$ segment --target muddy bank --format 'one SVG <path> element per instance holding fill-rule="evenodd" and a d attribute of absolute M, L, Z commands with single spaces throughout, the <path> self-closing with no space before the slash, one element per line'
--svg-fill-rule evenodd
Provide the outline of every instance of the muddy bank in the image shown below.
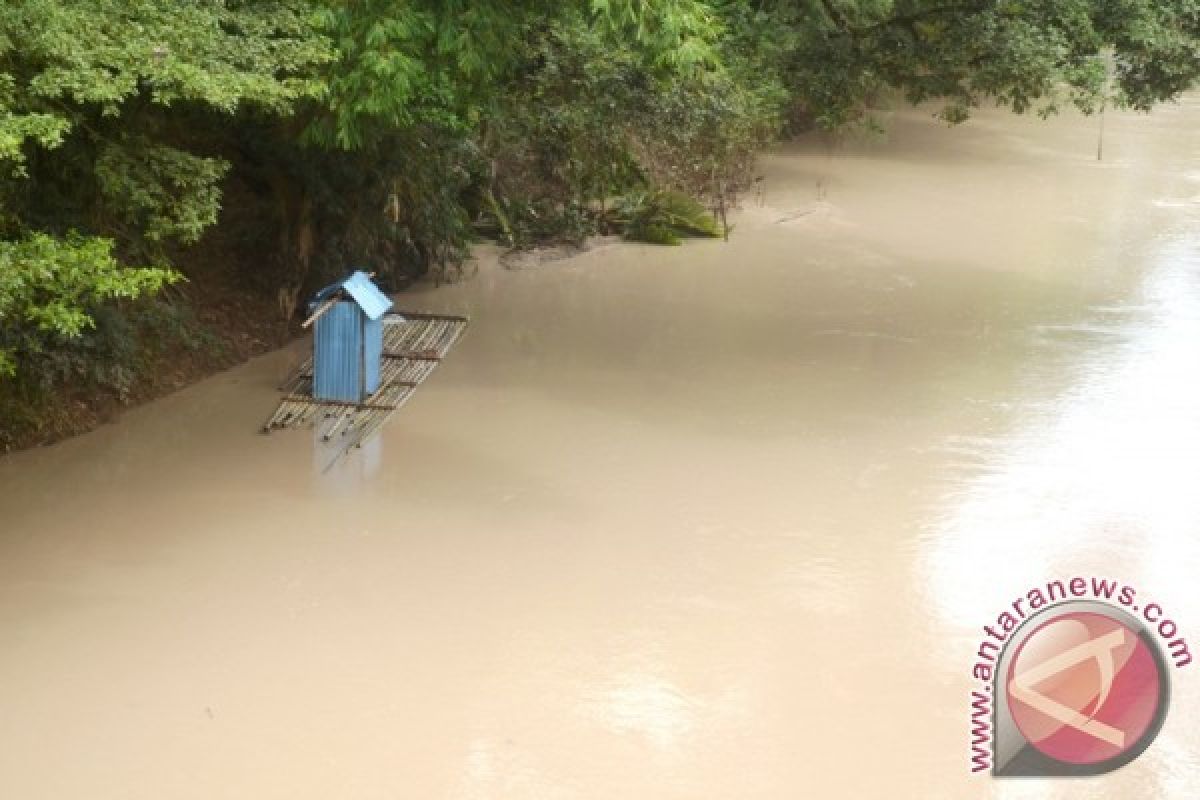
<path fill-rule="evenodd" d="M 117 420 L 122 413 L 141 404 L 160 398 L 213 374 L 280 347 L 296 337 L 299 325 L 283 322 L 276 304 L 237 288 L 218 284 L 210 280 L 174 287 L 165 303 L 152 306 L 161 316 L 156 324 L 124 333 L 125 346 L 136 350 L 120 368 L 124 374 L 93 376 L 90 382 L 59 380 L 52 390 L 38 393 L 13 385 L 0 386 L 0 454 L 53 443 Z M 115 368 L 109 355 L 106 360 L 96 359 L 96 367 L 110 371 Z"/>

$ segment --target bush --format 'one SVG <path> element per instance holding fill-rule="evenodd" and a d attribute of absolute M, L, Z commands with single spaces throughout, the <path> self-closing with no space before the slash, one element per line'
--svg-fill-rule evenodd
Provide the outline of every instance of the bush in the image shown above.
<path fill-rule="evenodd" d="M 716 220 L 699 202 L 679 191 L 660 191 L 636 192 L 622 198 L 615 209 L 615 216 L 626 237 L 631 240 L 666 245 L 678 245 L 685 236 L 718 237 L 723 233 Z"/>

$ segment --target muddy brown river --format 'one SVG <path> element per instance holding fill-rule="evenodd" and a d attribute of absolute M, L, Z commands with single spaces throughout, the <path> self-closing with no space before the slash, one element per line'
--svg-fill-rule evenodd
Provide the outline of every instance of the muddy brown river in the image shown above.
<path fill-rule="evenodd" d="M 117 423 L 59 445 L 0 458 L 0 797 L 16 800 L 267 800 L 731 798 L 1189 798 L 1200 788 L 1200 666 L 1171 667 L 1171 706 L 1160 734 L 1143 756 L 1106 777 L 1001 781 L 970 770 L 969 704 L 982 629 L 1029 589 L 1072 576 L 1108 576 L 1155 600 L 1200 656 L 1200 119 L 1200 97 L 1144 115 L 1108 114 L 1101 162 L 1096 161 L 1098 121 L 1070 115 L 1044 122 L 989 111 L 953 130 L 919 110 L 885 114 L 886 136 L 835 142 L 812 136 L 764 159 L 762 189 L 746 197 L 732 239 L 667 248 L 612 243 L 568 259 L 506 270 L 485 247 L 473 280 L 400 296 L 397 306 L 470 314 L 471 331 L 376 441 L 329 471 L 310 433 L 256 434 L 277 400 L 276 385 L 309 347 L 304 341 L 124 415 Z"/>

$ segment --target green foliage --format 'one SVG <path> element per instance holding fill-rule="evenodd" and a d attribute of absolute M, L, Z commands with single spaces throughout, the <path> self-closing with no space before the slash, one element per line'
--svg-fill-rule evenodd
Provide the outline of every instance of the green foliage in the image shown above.
<path fill-rule="evenodd" d="M 61 144 L 64 136 L 70 127 L 69 121 L 63 117 L 48 113 L 32 111 L 18 111 L 17 105 L 16 79 L 10 74 L 0 72 L 0 164 L 7 162 L 17 175 L 22 174 L 25 159 L 24 146 L 26 141 L 30 141 L 43 148 L 54 148 Z"/>
<path fill-rule="evenodd" d="M 0 241 L 0 374 L 14 375 L 18 355 L 34 355 L 41 351 L 47 339 L 76 337 L 95 324 L 89 309 L 104 301 L 121 298 L 133 298 L 155 291 L 179 278 L 179 274 L 164 268 L 125 268 L 114 259 L 112 240 L 72 235 L 60 240 L 44 234 L 35 234 L 20 241 Z"/>
<path fill-rule="evenodd" d="M 317 16 L 320 25 L 336 44 L 338 57 L 327 69 L 325 101 L 305 134 L 318 145 L 354 150 L 372 146 L 396 131 L 419 123 L 432 121 L 451 126 L 458 122 L 449 109 L 454 96 L 446 73 L 429 68 L 438 52 L 438 14 L 429 4 L 401 4 L 377 1 L 352 4 L 332 4 Z"/>
<path fill-rule="evenodd" d="M 590 231 L 586 211 L 611 195 L 643 182 L 643 174 L 630 149 L 630 133 L 635 116 L 646 111 L 653 99 L 653 82 L 630 43 L 616 42 L 589 24 L 581 13 L 531 28 L 520 40 L 521 65 L 504 89 L 504 100 L 486 122 L 479 137 L 491 168 L 484 196 L 493 198 L 485 210 L 494 215 L 513 243 L 521 246 L 545 238 L 578 239 Z"/>
<path fill-rule="evenodd" d="M 226 3 L 191 0 L 167 3 L 156 0 L 16 0 L 0 7 L 0 159 L 8 168 L 0 184 L 0 372 L 13 376 L 20 361 L 36 358 L 48 336 L 76 337 L 93 323 L 95 309 L 103 302 L 151 293 L 179 276 L 165 267 L 123 268 L 121 256 L 163 263 L 166 243 L 193 244 L 216 221 L 220 205 L 219 183 L 229 167 L 225 159 L 188 152 L 188 139 L 199 138 L 187 123 L 197 111 L 220 114 L 289 112 L 299 100 L 317 96 L 323 87 L 314 70 L 332 56 L 328 42 L 309 23 L 311 6 L 302 0 Z M 208 146 L 220 138 L 209 131 Z"/>
<path fill-rule="evenodd" d="M 696 200 L 680 192 L 668 191 L 634 192 L 622 198 L 617 206 L 615 214 L 628 239 L 656 244 L 677 245 L 687 236 L 713 238 L 721 235 L 720 227 L 711 214 Z"/>
<path fill-rule="evenodd" d="M 308 185 L 315 194 L 317 238 L 315 260 L 319 282 L 342 275 L 353 264 L 370 264 L 384 283 L 394 287 L 403 286 L 428 269 L 447 275 L 466 258 L 472 231 L 463 198 L 482 164 L 474 142 L 458 130 L 425 125 L 397 132 L 372 147 L 350 153 L 335 153 L 319 176 L 311 178 Z"/>
<path fill-rule="evenodd" d="M 1200 35 L 1200 10 L 1192 0 L 1055 0 L 1033 3 L 1016 0 L 964 0 L 961 4 L 939 0 L 817 0 L 811 3 L 778 3 L 772 13 L 797 36 L 789 67 L 789 84 L 799 102 L 825 127 L 837 127 L 857 121 L 874 94 L 884 88 L 901 89 L 909 101 L 943 100 L 943 117 L 952 122 L 962 121 L 986 97 L 1020 112 L 1032 109 L 1052 114 L 1061 102 L 1071 102 L 1088 113 L 1105 102 L 1106 64 L 1112 59 L 1116 102 L 1142 110 L 1179 95 L 1200 77 L 1197 39 Z"/>
<path fill-rule="evenodd" d="M 13 0 L 0 11 L 0 45 L 7 51 L 12 73 L 22 76 L 23 103 L 54 108 L 89 106 L 108 116 L 118 116 L 129 99 L 140 96 L 162 107 L 189 101 L 231 113 L 246 103 L 285 112 L 295 100 L 320 90 L 309 69 L 329 57 L 328 45 L 309 30 L 307 3 L 286 1 L 222 3 L 193 0 L 165 3 L 158 0 L 75 0 L 69 3 L 46 0 Z"/>
<path fill-rule="evenodd" d="M 150 142 L 142 138 L 134 138 L 119 145 L 109 144 L 103 148 L 96 162 L 95 171 L 100 193 L 107 208 L 124 222 L 140 230 L 145 239 L 156 243 L 171 237 L 185 244 L 195 243 L 206 228 L 216 223 L 220 205 L 219 183 L 231 165 L 222 159 L 200 157 L 180 150 Z"/>
<path fill-rule="evenodd" d="M 721 61 L 716 43 L 723 29 L 720 18 L 713 4 L 695 0 L 592 0 L 591 9 L 602 23 L 601 27 L 611 39 L 634 42 L 647 63 L 669 76 L 684 74 L 694 70 L 720 67 Z"/>
<path fill-rule="evenodd" d="M 603 212 L 609 199 L 634 190 L 644 192 L 650 187 L 670 188 L 723 204 L 752 176 L 754 154 L 777 132 L 786 95 L 776 72 L 761 69 L 765 50 L 739 52 L 740 42 L 723 22 L 723 8 L 697 3 L 639 4 L 596 4 L 602 15 L 595 19 L 584 13 L 566 14 L 531 27 L 520 39 L 518 68 L 503 90 L 504 103 L 491 114 L 482 129 L 482 146 L 492 166 L 485 210 L 510 242 L 519 245 L 550 237 L 576 239 L 616 220 Z M 707 54 L 702 58 L 679 58 L 660 49 L 687 38 Z"/>
<path fill-rule="evenodd" d="M 105 409 L 125 404 L 145 395 L 146 389 L 166 378 L 167 386 L 174 383 L 171 377 L 160 374 L 165 366 L 171 372 L 182 362 L 228 364 L 228 346 L 203 327 L 185 305 L 146 299 L 117 305 L 99 305 L 92 314 L 93 325 L 70 339 L 46 337 L 36 355 L 36 370 L 25 369 L 14 378 L 0 382 L 0 452 L 23 443 L 51 440 L 64 434 L 77 431 L 87 419 L 105 415 Z M 80 409 L 84 409 L 85 419 L 79 419 Z"/>

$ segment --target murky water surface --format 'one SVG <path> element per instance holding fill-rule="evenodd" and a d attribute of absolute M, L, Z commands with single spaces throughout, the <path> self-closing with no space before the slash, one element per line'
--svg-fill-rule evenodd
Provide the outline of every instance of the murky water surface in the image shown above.
<path fill-rule="evenodd" d="M 1193 100 L 1148 116 L 1108 116 L 1104 163 L 1095 162 L 1097 122 L 1073 117 L 1043 123 L 992 112 L 950 131 L 919 110 L 891 115 L 886 137 L 860 142 L 801 141 L 765 159 L 763 191 L 748 199 L 732 240 L 666 248 L 617 244 L 531 270 L 503 270 L 486 250 L 474 281 L 402 297 L 400 305 L 471 314 L 472 331 L 375 444 L 327 473 L 307 434 L 255 435 L 305 343 L 210 379 L 77 440 L 0 459 L 0 797 L 17 799 L 281 798 L 1193 798 L 1200 781 L 1200 667 L 1176 671 L 1172 711 L 1151 750 L 1116 774 L 1083 782 L 997 781 L 968 774 L 967 700 L 981 627 L 1032 586 L 1075 575 L 1112 575 L 1159 601 L 1200 653 L 1200 209 L 1200 102 Z"/>

